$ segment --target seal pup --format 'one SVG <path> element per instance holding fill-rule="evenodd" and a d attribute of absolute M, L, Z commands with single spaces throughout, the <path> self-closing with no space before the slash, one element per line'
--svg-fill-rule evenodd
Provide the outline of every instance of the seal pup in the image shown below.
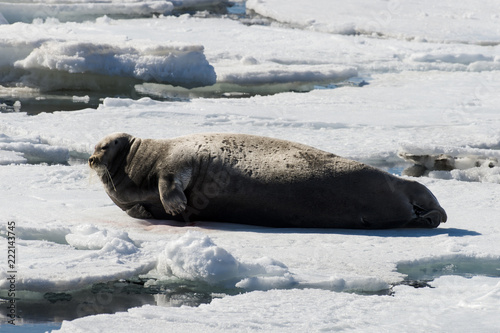
<path fill-rule="evenodd" d="M 210 221 L 238 223 L 274 227 L 360 228 L 436 227 L 447 219 L 447 215 L 433 194 L 422 184 L 397 177 L 367 165 L 338 156 L 303 144 L 272 138 L 241 134 L 212 133 L 192 135 L 164 140 L 140 139 L 125 133 L 114 133 L 101 140 L 95 147 L 95 151 L 88 161 L 91 168 L 95 170 L 103 183 L 106 191 L 114 203 L 132 217 L 144 219 L 166 219 L 180 221 Z"/>

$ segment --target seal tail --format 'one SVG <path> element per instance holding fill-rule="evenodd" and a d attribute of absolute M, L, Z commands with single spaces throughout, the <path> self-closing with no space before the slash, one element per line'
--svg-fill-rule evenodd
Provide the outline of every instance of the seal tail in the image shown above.
<path fill-rule="evenodd" d="M 413 206 L 416 217 L 410 221 L 408 226 L 413 227 L 418 227 L 435 228 L 439 226 L 441 222 L 445 223 L 447 220 L 447 215 L 443 208 L 439 206 L 436 209 L 426 210 L 419 206 L 414 204 Z"/>

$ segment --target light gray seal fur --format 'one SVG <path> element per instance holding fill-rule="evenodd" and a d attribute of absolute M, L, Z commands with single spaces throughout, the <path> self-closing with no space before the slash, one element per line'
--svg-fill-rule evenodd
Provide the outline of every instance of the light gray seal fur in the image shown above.
<path fill-rule="evenodd" d="M 433 194 L 422 184 L 397 177 L 367 165 L 301 144 L 272 138 L 240 134 L 198 134 L 164 140 L 142 139 L 123 133 L 115 133 L 104 138 L 96 145 L 94 154 L 89 159 L 89 166 L 96 171 L 103 183 L 106 191 L 115 204 L 135 218 L 186 221 L 208 221 L 229 222 L 274 227 L 354 228 L 374 229 L 379 228 L 422 227 L 433 228 L 446 221 L 447 215 Z"/>

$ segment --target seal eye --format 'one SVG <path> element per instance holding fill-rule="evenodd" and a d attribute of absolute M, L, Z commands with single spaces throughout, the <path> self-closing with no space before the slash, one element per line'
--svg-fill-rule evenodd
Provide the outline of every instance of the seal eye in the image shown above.
<path fill-rule="evenodd" d="M 105 145 L 101 147 L 101 150 L 105 150 L 110 147 L 109 146 L 109 145 Z"/>

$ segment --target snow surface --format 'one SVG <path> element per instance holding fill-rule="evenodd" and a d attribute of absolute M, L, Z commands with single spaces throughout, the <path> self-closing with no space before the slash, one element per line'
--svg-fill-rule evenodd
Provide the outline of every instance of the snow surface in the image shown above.
<path fill-rule="evenodd" d="M 480 7 L 472 0 L 459 1 L 461 2 L 422 0 L 424 1 L 399 1 L 395 0 L 379 1 L 354 0 L 350 1 L 332 0 L 315 0 L 306 2 L 294 0 L 248 0 L 246 6 L 250 9 L 264 16 L 305 29 L 323 32 L 343 34 L 353 34 L 358 33 L 395 38 L 409 39 L 421 42 L 442 42 L 488 44 L 497 44 L 500 40 L 500 14 L 498 1 L 493 0 L 482 1 Z"/>
<path fill-rule="evenodd" d="M 60 332 L 137 331 L 191 331 L 327 331 L 498 332 L 500 295 L 500 205 L 500 167 L 484 164 L 476 168 L 474 161 L 499 158 L 500 129 L 500 55 L 498 43 L 498 6 L 493 2 L 476 3 L 444 1 L 425 4 L 391 2 L 353 1 L 340 5 L 335 1 L 306 2 L 293 0 L 247 1 L 247 7 L 281 22 L 267 26 L 247 25 L 227 18 L 198 15 L 164 16 L 141 19 L 115 19 L 104 17 L 84 22 L 65 22 L 65 17 L 0 25 L 0 93 L 15 101 L 18 94 L 66 87 L 75 89 L 83 81 L 89 90 L 100 91 L 102 82 L 121 91 L 129 85 L 161 95 L 168 83 L 183 86 L 217 84 L 209 89 L 250 87 L 270 89 L 277 83 L 293 89 L 305 84 L 317 88 L 307 93 L 293 92 L 239 99 L 192 99 L 188 102 L 161 102 L 147 97 L 135 100 L 108 95 L 98 108 L 26 115 L 18 102 L 16 112 L 0 113 L 0 148 L 1 248 L 7 253 L 7 221 L 16 221 L 17 289 L 20 297 L 38 299 L 46 292 L 69 292 L 86 289 L 97 283 L 141 277 L 160 287 L 186 280 L 214 291 L 235 290 L 241 294 L 218 295 L 209 305 L 173 307 L 158 294 L 155 305 L 145 305 L 114 314 L 95 315 L 63 322 Z M 112 203 L 85 162 L 102 136 L 120 130 L 140 137 L 167 138 L 198 132 L 235 132 L 264 135 L 305 143 L 340 155 L 384 167 L 407 166 L 397 152 L 426 155 L 446 154 L 469 161 L 453 171 L 432 171 L 429 176 L 415 179 L 429 187 L 449 214 L 447 223 L 434 230 L 406 229 L 372 231 L 275 229 L 207 222 L 183 226 L 178 223 L 137 220 L 129 217 Z M 379 26 L 363 22 L 386 9 L 394 13 L 389 23 Z M 6 297 L 7 257 L 0 257 L 0 297 Z M 431 280 L 428 287 L 418 288 L 402 283 L 407 275 L 414 280 Z M 323 89 L 346 80 L 368 85 L 344 84 L 334 89 Z M 71 99 L 83 107 L 88 98 L 77 95 Z M 175 73 L 175 81 L 161 79 Z"/>

